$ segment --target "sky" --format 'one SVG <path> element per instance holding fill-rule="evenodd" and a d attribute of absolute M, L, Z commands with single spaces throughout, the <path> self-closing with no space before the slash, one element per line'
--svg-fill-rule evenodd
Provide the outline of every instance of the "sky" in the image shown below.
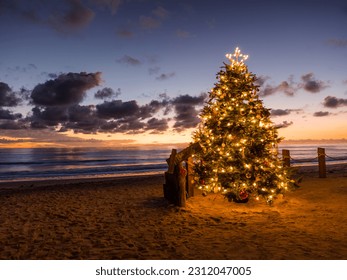
<path fill-rule="evenodd" d="M 174 145 L 191 142 L 192 133 L 199 122 L 199 113 L 210 90 L 216 81 L 216 74 L 224 63 L 229 63 L 225 54 L 234 52 L 236 47 L 249 56 L 246 62 L 249 70 L 257 76 L 260 87 L 260 95 L 265 107 L 271 109 L 271 119 L 279 129 L 279 135 L 288 140 L 313 139 L 347 139 L 347 2 L 342 0 L 313 1 L 305 0 L 274 1 L 192 0 L 46 0 L 0 0 L 0 147 L 50 147 L 95 146 L 118 147 L 138 145 Z"/>

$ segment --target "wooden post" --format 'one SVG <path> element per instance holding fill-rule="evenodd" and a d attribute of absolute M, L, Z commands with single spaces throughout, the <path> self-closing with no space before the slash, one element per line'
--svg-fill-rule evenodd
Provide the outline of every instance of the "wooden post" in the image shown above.
<path fill-rule="evenodd" d="M 172 149 L 172 152 L 168 161 L 168 166 L 169 164 L 168 171 L 166 171 L 170 174 L 173 174 L 174 173 L 175 163 L 175 162 L 177 151 L 176 149 Z"/>
<path fill-rule="evenodd" d="M 290 151 L 286 149 L 283 149 L 282 152 L 282 156 L 283 166 L 286 167 L 290 167 Z"/>
<path fill-rule="evenodd" d="M 188 197 L 193 197 L 194 195 L 194 188 L 195 186 L 193 176 L 193 166 L 194 164 L 192 156 L 187 159 L 187 191 Z"/>
<path fill-rule="evenodd" d="M 163 189 L 164 197 L 171 203 L 177 203 L 177 199 L 175 198 L 177 190 L 178 184 L 176 176 L 174 175 L 175 167 L 175 160 L 177 152 L 177 150 L 173 148 L 169 159 L 167 159 L 168 166 L 168 170 L 165 174 L 165 182 L 163 185 Z"/>
<path fill-rule="evenodd" d="M 184 167 L 182 163 L 181 163 L 177 166 L 178 176 L 178 188 L 179 186 L 178 193 L 178 201 L 177 205 L 180 207 L 185 207 L 186 205 L 186 183 L 187 171 L 185 167 Z"/>
<path fill-rule="evenodd" d="M 319 178 L 326 178 L 326 170 L 325 153 L 325 149 L 323 148 L 318 148 L 318 156 L 319 172 Z"/>

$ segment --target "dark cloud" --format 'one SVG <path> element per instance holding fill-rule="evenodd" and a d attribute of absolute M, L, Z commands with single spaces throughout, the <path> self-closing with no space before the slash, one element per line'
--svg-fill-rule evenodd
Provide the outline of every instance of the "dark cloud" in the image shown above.
<path fill-rule="evenodd" d="M 294 123 L 291 121 L 292 122 L 284 121 L 280 124 L 275 125 L 275 128 L 279 129 L 281 128 L 285 128 L 290 126 Z"/>
<path fill-rule="evenodd" d="M 107 122 L 102 119 L 97 118 L 95 110 L 95 106 L 91 105 L 87 106 L 74 105 L 68 109 L 68 120 L 62 127 L 62 129 L 67 130 L 72 129 L 76 133 L 96 133 L 101 129 L 99 128 Z"/>
<path fill-rule="evenodd" d="M 330 39 L 329 41 L 328 39 L 328 44 L 336 47 L 347 47 L 347 40 L 339 39 Z"/>
<path fill-rule="evenodd" d="M 57 11 L 53 12 L 51 16 L 49 17 L 48 22 L 53 28 L 60 32 L 68 32 L 80 29 L 88 25 L 93 19 L 95 15 L 93 11 L 84 5 L 81 0 L 65 0 L 68 6 L 68 8 L 61 12 Z"/>
<path fill-rule="evenodd" d="M 1 82 L 0 83 L 0 106 L 9 107 L 13 107 L 19 105 L 21 101 L 21 99 L 17 97 L 15 92 L 12 91 L 8 84 Z"/>
<path fill-rule="evenodd" d="M 313 115 L 313 116 L 318 117 L 322 117 L 330 115 L 330 113 L 326 111 L 322 112 L 324 111 L 317 111 L 319 112 L 315 112 Z"/>
<path fill-rule="evenodd" d="M 261 76 L 257 76 L 255 81 L 255 85 L 256 85 L 260 87 L 264 85 L 266 81 L 270 79 L 270 78 L 271 77 L 267 76 L 259 75 Z"/>
<path fill-rule="evenodd" d="M 331 108 L 335 108 L 343 106 L 347 106 L 347 99 L 338 98 L 331 96 L 327 96 L 324 100 L 323 104 L 325 108 L 326 107 Z"/>
<path fill-rule="evenodd" d="M 117 121 L 117 127 L 115 131 L 129 134 L 136 134 L 143 133 L 145 130 L 146 123 L 140 121 L 136 116 L 128 116 L 124 118 Z"/>
<path fill-rule="evenodd" d="M 271 112 L 271 116 L 283 116 L 288 115 L 292 112 L 291 111 L 290 109 L 272 109 Z"/>
<path fill-rule="evenodd" d="M 60 127 L 59 132 L 64 132 L 72 129 L 76 133 L 96 133 L 105 121 L 96 117 L 95 106 L 91 105 L 87 106 L 73 105 L 74 106 L 67 107 L 61 106 L 47 107 L 43 109 L 35 106 L 32 110 L 32 115 L 27 120 L 31 122 L 31 127 L 37 129 L 42 129 L 51 127 L 55 129 Z"/>
<path fill-rule="evenodd" d="M 124 56 L 116 61 L 119 63 L 125 64 L 133 66 L 137 66 L 142 64 L 142 62 L 136 58 L 130 57 L 132 56 L 124 55 Z"/>
<path fill-rule="evenodd" d="M 104 101 L 104 103 L 96 105 L 96 108 L 98 117 L 106 119 L 119 119 L 137 115 L 140 109 L 140 108 L 136 101 L 135 100 L 123 102 L 122 100 L 114 100 L 112 101 Z"/>
<path fill-rule="evenodd" d="M 31 0 L 30 3 L 33 8 L 29 8 L 27 1 L 16 0 L 12 1 L 2 0 L 0 6 L 5 12 L 11 12 L 15 15 L 31 23 L 48 26 L 60 32 L 67 33 L 81 29 L 88 25 L 93 19 L 95 15 L 93 11 L 86 6 L 81 0 L 73 0 L 53 1 L 47 2 L 49 1 L 35 0 Z"/>
<path fill-rule="evenodd" d="M 303 82 L 302 87 L 307 91 L 313 93 L 317 93 L 328 87 L 328 86 L 325 82 L 318 80 L 315 79 L 313 73 L 310 73 L 303 75 L 301 78 L 304 83 Z"/>
<path fill-rule="evenodd" d="M 170 106 L 169 101 L 164 99 L 164 100 L 161 101 L 153 100 L 148 104 L 141 106 L 137 115 L 142 119 L 146 119 L 151 117 L 156 113 L 160 111 L 161 109 L 165 109 L 166 107 Z"/>
<path fill-rule="evenodd" d="M 50 79 L 54 79 L 58 78 L 59 74 L 53 73 L 48 73 L 47 75 Z"/>
<path fill-rule="evenodd" d="M 105 99 L 117 97 L 121 94 L 121 90 L 119 87 L 116 92 L 111 88 L 106 87 L 102 89 L 97 91 L 94 96 L 95 98 L 100 99 Z"/>
<path fill-rule="evenodd" d="M 157 77 L 156 76 L 156 80 L 162 81 L 166 80 L 175 76 L 175 73 L 173 72 L 165 74 L 164 73 Z"/>
<path fill-rule="evenodd" d="M 22 114 L 18 113 L 13 113 L 12 111 L 1 108 L 0 109 L 0 120 L 5 120 L 3 119 L 10 120 L 14 120 L 22 118 Z"/>
<path fill-rule="evenodd" d="M 279 92 L 283 92 L 284 93 L 288 96 L 294 96 L 294 95 L 299 88 L 297 84 L 293 81 L 293 76 L 289 76 L 288 81 L 282 81 L 279 85 L 275 86 L 267 84 L 268 85 L 264 85 L 266 80 L 268 79 L 268 77 L 260 78 L 262 79 L 257 79 L 256 84 L 261 85 L 259 95 L 264 97 L 267 96 L 272 95 Z"/>
<path fill-rule="evenodd" d="M 32 92 L 31 95 L 32 100 L 35 105 L 52 106 L 66 106 L 76 104 L 82 101 L 85 96 L 87 90 L 96 86 L 100 84 L 101 80 L 101 72 L 91 73 L 86 73 L 82 72 L 80 73 L 71 73 L 59 75 L 56 79 L 47 81 L 43 84 L 40 84 L 35 87 Z"/>
<path fill-rule="evenodd" d="M 21 130 L 26 129 L 25 123 L 19 120 L 20 121 L 14 120 L 5 120 L 0 122 L 0 129 L 5 130 Z"/>
<path fill-rule="evenodd" d="M 197 111 L 196 106 L 200 106 L 204 103 L 207 96 L 205 93 L 203 93 L 196 97 L 188 95 L 181 95 L 172 100 L 172 104 L 174 108 L 175 114 L 176 112 L 174 128 L 179 131 L 189 128 L 194 128 L 200 121 L 198 116 L 199 112 Z"/>
<path fill-rule="evenodd" d="M 35 23 L 40 22 L 39 16 L 38 15 L 36 11 L 32 9 L 29 9 L 28 6 L 23 5 L 23 2 L 16 0 L 1 0 L 0 3 L 0 15 L 5 12 L 11 12 L 20 17 L 28 21 Z M 41 4 L 37 1 L 33 0 L 32 2 L 35 2 L 35 4 Z"/>
<path fill-rule="evenodd" d="M 327 82 L 315 79 L 313 73 L 308 73 L 301 76 L 302 83 L 298 83 L 294 81 L 293 76 L 290 76 L 286 81 L 282 81 L 280 84 L 276 85 L 264 84 L 270 78 L 267 76 L 261 76 L 256 80 L 255 84 L 260 87 L 259 95 L 264 97 L 272 95 L 281 92 L 288 96 L 294 96 L 298 90 L 303 89 L 309 92 L 313 93 L 317 93 L 328 87 Z"/>
<path fill-rule="evenodd" d="M 68 121 L 68 108 L 60 106 L 51 106 L 43 108 L 35 107 L 32 110 L 32 116 L 29 118 L 33 127 L 38 128 L 45 128 L 51 126 L 56 126 L 61 123 L 64 122 Z"/>
<path fill-rule="evenodd" d="M 153 130 L 153 132 L 162 132 L 167 130 L 168 128 L 168 123 L 167 119 L 160 119 L 160 120 L 156 118 L 152 118 L 147 121 L 147 125 L 146 129 L 149 130 Z"/>

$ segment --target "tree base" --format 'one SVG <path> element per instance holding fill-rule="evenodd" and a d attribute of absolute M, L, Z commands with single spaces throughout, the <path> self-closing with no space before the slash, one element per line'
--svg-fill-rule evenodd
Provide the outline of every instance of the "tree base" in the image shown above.
<path fill-rule="evenodd" d="M 249 201 L 249 197 L 248 196 L 244 198 L 241 198 L 237 196 L 233 193 L 229 193 L 225 195 L 227 198 L 229 202 L 242 203 L 247 203 Z"/>

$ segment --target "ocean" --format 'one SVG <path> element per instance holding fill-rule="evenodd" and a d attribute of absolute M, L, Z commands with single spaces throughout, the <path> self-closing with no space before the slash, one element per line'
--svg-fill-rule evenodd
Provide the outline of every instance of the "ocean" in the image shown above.
<path fill-rule="evenodd" d="M 32 180 L 37 180 L 94 178 L 121 176 L 131 176 L 142 175 L 161 174 L 167 170 L 167 165 L 166 160 L 171 153 L 171 149 L 110 149 L 88 148 L 22 148 L 20 149 L 0 149 L 0 182 Z M 325 148 L 326 158 L 327 164 L 347 163 L 347 143 L 329 144 L 311 144 L 285 144 L 279 146 L 279 156 L 281 156 L 281 150 L 286 149 L 290 150 L 291 162 L 292 166 L 309 165 L 317 165 L 317 147 L 321 147 Z"/>

